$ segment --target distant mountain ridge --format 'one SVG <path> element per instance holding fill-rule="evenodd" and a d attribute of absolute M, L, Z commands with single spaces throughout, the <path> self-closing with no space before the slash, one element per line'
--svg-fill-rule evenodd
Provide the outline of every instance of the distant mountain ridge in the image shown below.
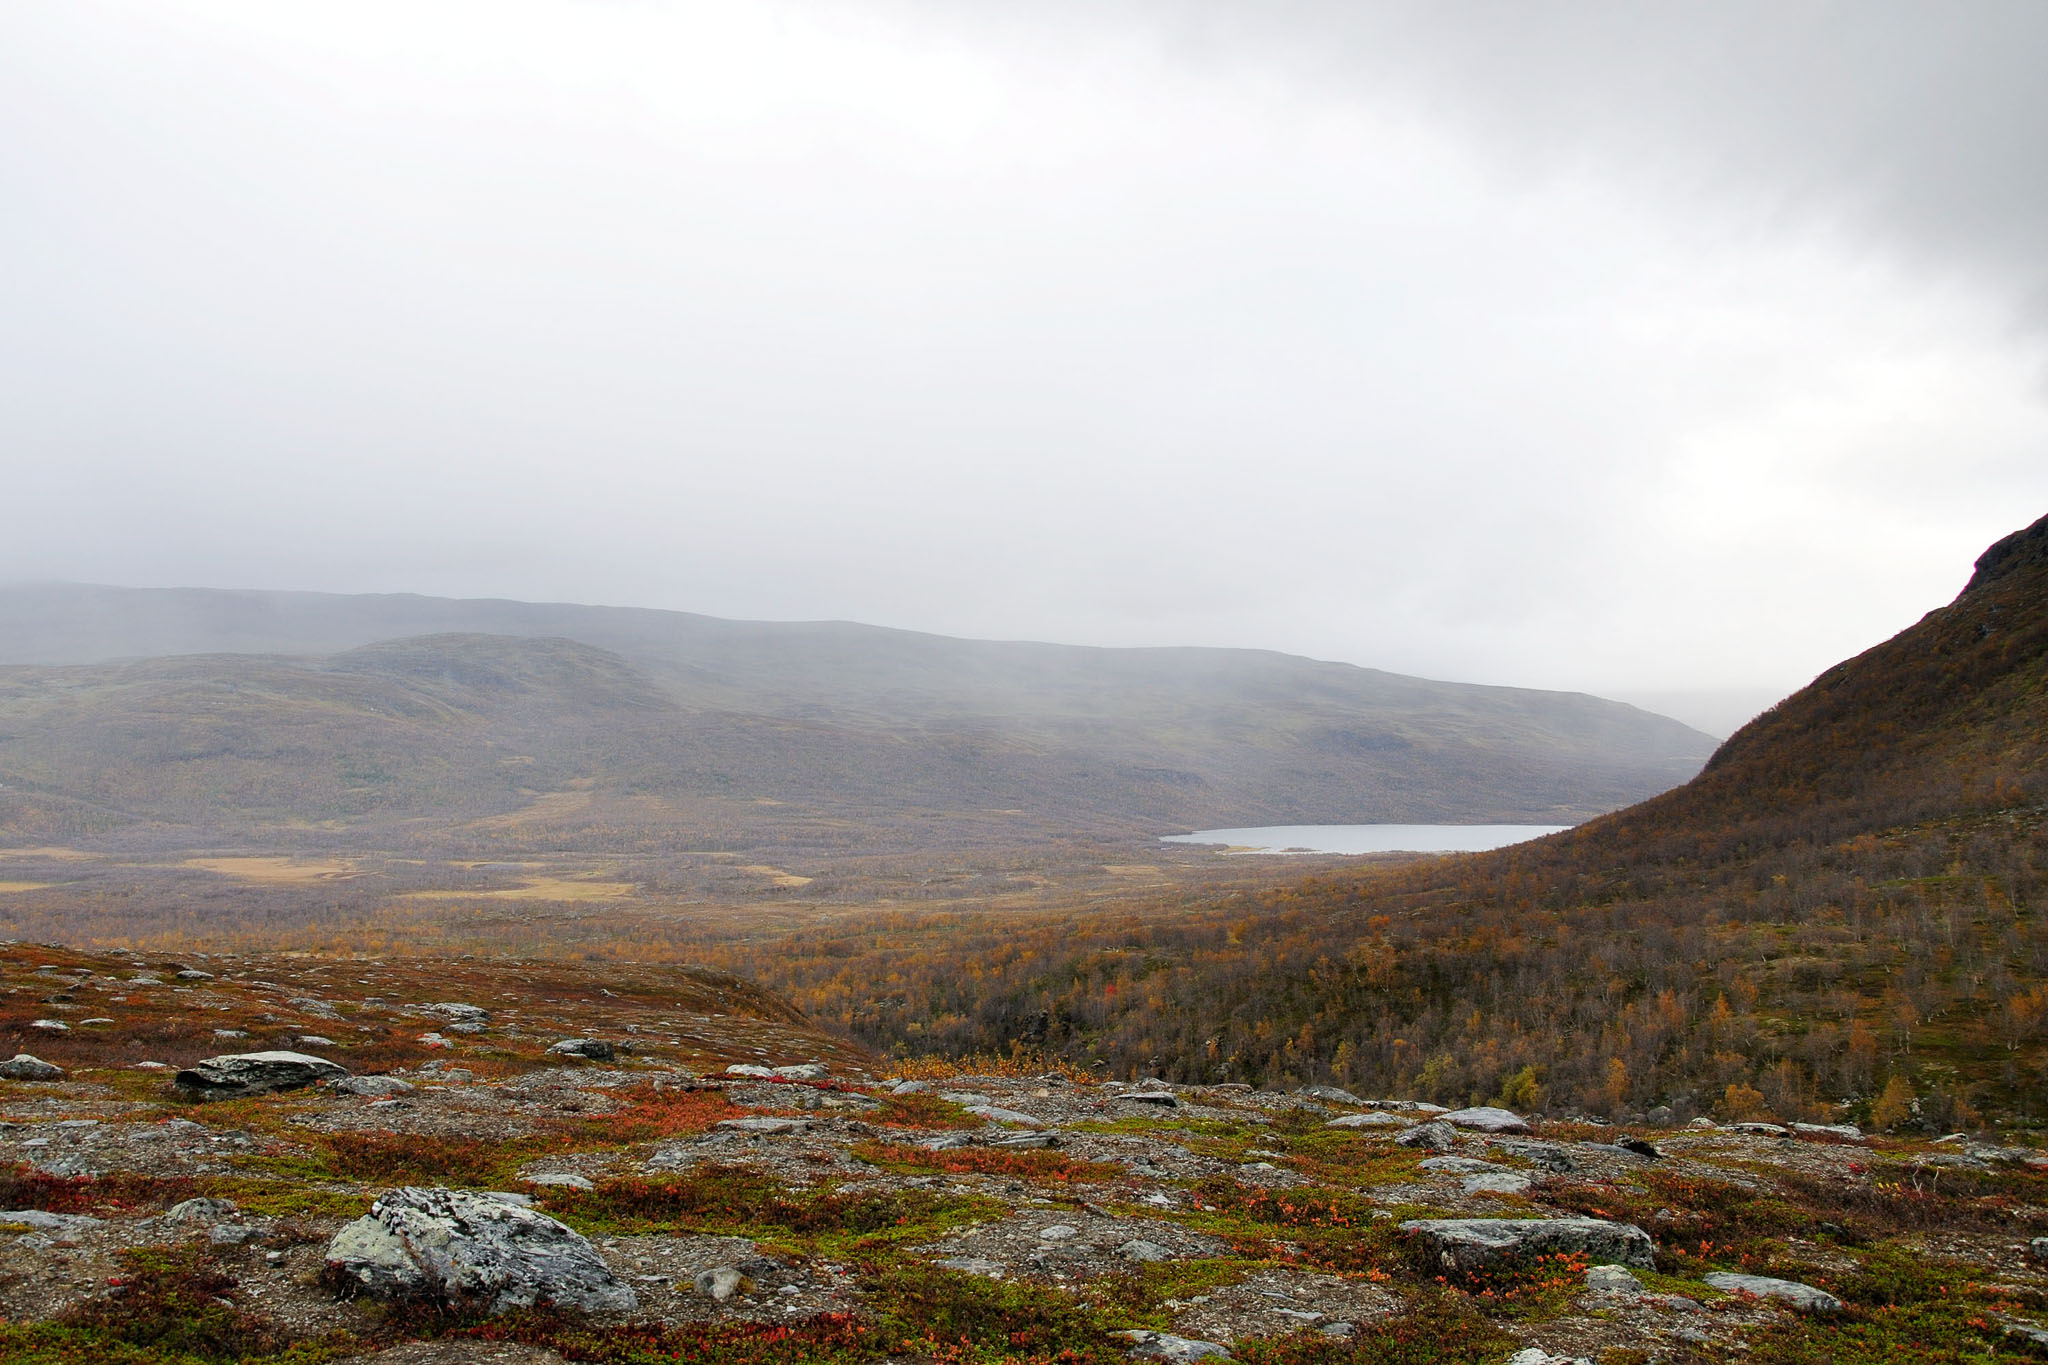
<path fill-rule="evenodd" d="M 58 796 L 121 780 L 122 753 L 150 753 L 144 733 L 212 736 L 192 751 L 211 753 L 226 794 L 263 764 L 287 763 L 308 794 L 291 812 L 300 819 L 429 812 L 459 768 L 477 784 L 464 806 L 494 810 L 570 780 L 605 789 L 827 804 L 837 809 L 1019 810 L 1048 823 L 1165 829 L 1231 824 L 1375 821 L 1572 822 L 1667 788 L 1698 771 L 1714 741 L 1668 718 L 1583 695 L 1437 682 L 1258 650 L 1114 649 L 957 639 L 844 623 L 758 623 L 651 610 L 437 598 L 36 585 L 0 588 L 0 781 Z M 177 802 L 144 801 L 153 818 L 227 818 L 236 808 L 184 761 Z M 379 784 L 347 783 L 364 752 L 378 753 Z M 516 773 L 499 766 L 509 751 L 533 765 Z"/>

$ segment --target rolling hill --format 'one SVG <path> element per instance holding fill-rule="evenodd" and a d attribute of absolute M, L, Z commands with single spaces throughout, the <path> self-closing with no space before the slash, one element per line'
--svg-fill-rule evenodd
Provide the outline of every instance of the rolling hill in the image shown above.
<path fill-rule="evenodd" d="M 1677 722 L 1584 695 L 1435 682 L 1267 652 L 1205 649 L 1101 649 L 960 640 L 840 623 L 743 623 L 669 612 L 431 598 L 40 586 L 0 589 L 0 825 L 25 840 L 146 822 L 243 832 L 314 822 L 358 828 L 401 820 L 464 820 L 507 814 L 562 793 L 638 804 L 614 818 L 656 829 L 694 801 L 799 809 L 903 845 L 906 814 L 1002 817 L 1016 839 L 1077 830 L 1125 837 L 1220 824 L 1435 820 L 1569 823 L 1664 789 L 1696 772 L 1713 742 Z"/>

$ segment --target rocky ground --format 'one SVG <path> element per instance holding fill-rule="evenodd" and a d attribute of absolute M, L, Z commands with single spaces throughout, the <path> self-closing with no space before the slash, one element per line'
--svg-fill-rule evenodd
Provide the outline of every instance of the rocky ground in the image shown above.
<path fill-rule="evenodd" d="M 2048 1158 L 1983 1133 L 1901 1141 L 1824 1127 L 1609 1128 L 1344 1094 L 1100 1081 L 1070 1073 L 966 1074 L 940 1065 L 890 1071 L 735 985 L 610 965 L 539 970 L 481 963 L 369 964 L 281 958 L 165 959 L 0 946 L 0 1041 L 59 1070 L 15 1061 L 0 1097 L 0 1359 L 31 1362 L 362 1361 L 929 1361 L 1190 1359 L 1226 1351 L 1246 1361 L 1952 1361 L 2048 1357 Z M 285 1052 L 330 1065 L 280 1059 L 193 1066 L 203 1058 Z"/>

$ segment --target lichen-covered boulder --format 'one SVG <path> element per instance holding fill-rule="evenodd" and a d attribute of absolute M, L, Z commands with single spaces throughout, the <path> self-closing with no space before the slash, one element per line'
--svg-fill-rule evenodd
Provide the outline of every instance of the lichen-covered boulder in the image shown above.
<path fill-rule="evenodd" d="M 346 1067 L 310 1054 L 280 1050 L 213 1056 L 177 1073 L 173 1083 L 181 1091 L 201 1099 L 234 1098 L 305 1087 L 319 1081 L 348 1076 Z"/>
<path fill-rule="evenodd" d="M 1715 1272 L 1705 1276 L 1705 1282 L 1712 1287 L 1722 1290 L 1781 1302 L 1802 1313 L 1829 1314 L 1841 1311 L 1844 1302 L 1828 1292 L 1799 1282 L 1770 1277 L 1728 1272 Z"/>
<path fill-rule="evenodd" d="M 1489 1133 L 1527 1133 L 1531 1131 L 1527 1121 L 1510 1111 L 1494 1106 L 1479 1106 L 1445 1112 L 1439 1116 L 1440 1120 L 1460 1128 Z"/>
<path fill-rule="evenodd" d="M 442 1301 L 495 1314 L 544 1303 L 590 1311 L 630 1312 L 638 1306 L 635 1292 L 616 1278 L 587 1239 L 551 1217 L 511 1202 L 457 1189 L 405 1187 L 383 1193 L 366 1216 L 344 1227 L 331 1241 L 325 1258 L 329 1276 L 377 1297 Z"/>
<path fill-rule="evenodd" d="M 26 1053 L 18 1053 L 10 1059 L 0 1063 L 0 1078 L 30 1081 L 49 1081 L 61 1079 L 64 1073 L 62 1068 Z"/>
<path fill-rule="evenodd" d="M 1400 1224 L 1401 1231 L 1419 1238 L 1442 1270 L 1467 1272 L 1522 1258 L 1563 1253 L 1583 1255 L 1594 1263 L 1654 1268 L 1654 1245 L 1648 1234 L 1634 1225 L 1590 1218 L 1553 1219 L 1447 1219 L 1413 1220 Z"/>

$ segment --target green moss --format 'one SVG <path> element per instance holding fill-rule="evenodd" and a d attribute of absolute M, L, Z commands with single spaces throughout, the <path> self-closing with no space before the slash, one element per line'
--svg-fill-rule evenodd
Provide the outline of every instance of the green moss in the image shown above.
<path fill-rule="evenodd" d="M 2004 1334 L 1994 1318 L 1965 1306 L 1924 1304 L 1907 1307 L 1854 1310 L 1832 1319 L 1808 1318 L 1773 1325 L 1749 1336 L 1747 1359 L 1754 1365 L 1954 1365 L 1958 1362 L 2043 1360 L 2043 1351 Z"/>

